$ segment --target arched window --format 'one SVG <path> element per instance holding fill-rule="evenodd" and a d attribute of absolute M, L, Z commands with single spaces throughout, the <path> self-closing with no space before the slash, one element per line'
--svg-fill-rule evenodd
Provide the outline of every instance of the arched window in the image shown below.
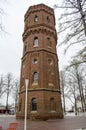
<path fill-rule="evenodd" d="M 50 19 L 48 15 L 47 18 L 48 24 L 50 21 Z"/>
<path fill-rule="evenodd" d="M 52 96 L 52 98 L 50 98 L 50 111 L 55 111 L 56 107 L 55 109 L 55 100 Z"/>
<path fill-rule="evenodd" d="M 34 64 L 37 64 L 38 63 L 38 59 L 35 58 L 33 61 Z"/>
<path fill-rule="evenodd" d="M 37 99 L 36 98 L 32 98 L 31 103 L 31 111 L 37 111 Z"/>
<path fill-rule="evenodd" d="M 35 15 L 34 20 L 36 23 L 38 21 L 38 17 L 39 16 Z"/>
<path fill-rule="evenodd" d="M 53 60 L 52 59 L 48 59 L 48 62 L 51 66 L 53 64 Z"/>
<path fill-rule="evenodd" d="M 47 39 L 48 47 L 52 47 L 52 43 L 50 37 L 47 37 Z"/>
<path fill-rule="evenodd" d="M 22 105 L 22 98 L 19 103 L 19 111 L 21 111 Z"/>
<path fill-rule="evenodd" d="M 36 72 L 34 72 L 33 77 L 33 82 L 38 83 L 38 73 Z"/>
<path fill-rule="evenodd" d="M 34 44 L 33 42 L 35 48 L 36 47 L 38 46 L 38 37 L 35 37 L 34 40 Z"/>

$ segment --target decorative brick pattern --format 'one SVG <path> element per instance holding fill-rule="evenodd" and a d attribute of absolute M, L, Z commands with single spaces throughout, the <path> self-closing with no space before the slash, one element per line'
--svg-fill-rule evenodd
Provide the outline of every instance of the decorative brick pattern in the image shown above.
<path fill-rule="evenodd" d="M 24 116 L 25 102 L 25 80 L 26 78 L 29 79 L 28 94 L 28 118 L 35 119 L 33 120 L 39 119 L 46 120 L 50 118 L 63 118 L 60 89 L 59 77 L 58 64 L 58 60 L 56 50 L 57 40 L 57 36 L 55 28 L 55 20 L 54 13 L 53 9 L 43 4 L 38 4 L 40 5 L 31 6 L 28 10 L 25 15 L 25 26 L 23 35 L 23 39 L 24 45 L 22 61 L 21 70 L 20 86 L 19 101 L 18 109 L 17 114 L 17 118 L 23 118 Z M 37 73 L 36 82 L 34 82 L 33 77 L 34 73 Z M 36 98 L 36 102 L 32 102 L 33 97 L 35 100 Z M 36 105 L 37 107 L 34 106 Z"/>

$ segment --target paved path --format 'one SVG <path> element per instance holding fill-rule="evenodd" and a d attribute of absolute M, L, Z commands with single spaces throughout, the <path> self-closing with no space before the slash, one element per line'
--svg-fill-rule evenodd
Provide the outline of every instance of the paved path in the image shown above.
<path fill-rule="evenodd" d="M 64 119 L 46 120 L 48 121 L 33 121 L 27 120 L 27 130 L 74 130 L 78 129 L 82 130 L 79 128 L 86 128 L 86 116 L 68 116 L 64 117 Z M 14 122 L 18 122 L 19 124 L 18 130 L 24 130 L 24 121 L 22 120 L 16 120 L 15 116 L 0 116 L 0 125 L 2 125 L 3 129 L 7 130 L 6 129 L 8 128 L 9 124 L 9 123 Z M 85 130 L 86 130 L 86 129 L 82 129 Z"/>

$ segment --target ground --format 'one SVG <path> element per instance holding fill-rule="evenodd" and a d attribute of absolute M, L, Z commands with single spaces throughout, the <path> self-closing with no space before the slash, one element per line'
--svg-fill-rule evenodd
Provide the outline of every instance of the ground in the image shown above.
<path fill-rule="evenodd" d="M 84 128 L 83 130 L 86 130 L 86 115 L 72 116 L 74 115 L 67 115 L 69 116 L 65 116 L 64 119 L 56 119 L 44 121 L 33 121 L 27 120 L 27 130 L 78 130 L 76 129 L 82 130 L 82 129 L 79 128 Z M 0 125 L 2 125 L 3 129 L 6 130 L 7 130 L 7 129 L 9 125 L 9 123 L 14 122 L 18 122 L 19 124 L 18 130 L 24 130 L 24 121 L 22 120 L 16 120 L 15 116 L 7 115 L 0 115 Z"/>

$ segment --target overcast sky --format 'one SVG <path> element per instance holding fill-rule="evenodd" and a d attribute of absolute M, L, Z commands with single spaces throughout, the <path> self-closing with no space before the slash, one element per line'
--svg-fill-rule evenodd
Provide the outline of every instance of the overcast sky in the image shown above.
<path fill-rule="evenodd" d="M 29 7 L 32 5 L 37 4 L 43 3 L 53 8 L 53 5 L 56 4 L 57 1 L 55 0 L 23 0 L 6 0 L 8 2 L 4 2 L 2 1 L 6 1 L 5 0 L 1 0 L 0 5 L 1 9 L 2 7 L 5 13 L 2 15 L 2 19 L 1 19 L 7 33 L 0 33 L 0 76 L 1 74 L 5 75 L 9 72 L 13 73 L 14 76 L 18 77 L 20 76 L 21 62 L 22 52 L 23 48 L 22 35 L 24 28 L 24 15 Z M 59 68 L 62 69 L 67 60 L 63 55 L 63 52 L 61 48 L 58 50 L 59 62 Z M 58 9 L 55 10 L 56 24 L 56 30 L 58 27 L 58 17 L 60 13 Z M 62 60 L 64 59 L 64 61 Z"/>

